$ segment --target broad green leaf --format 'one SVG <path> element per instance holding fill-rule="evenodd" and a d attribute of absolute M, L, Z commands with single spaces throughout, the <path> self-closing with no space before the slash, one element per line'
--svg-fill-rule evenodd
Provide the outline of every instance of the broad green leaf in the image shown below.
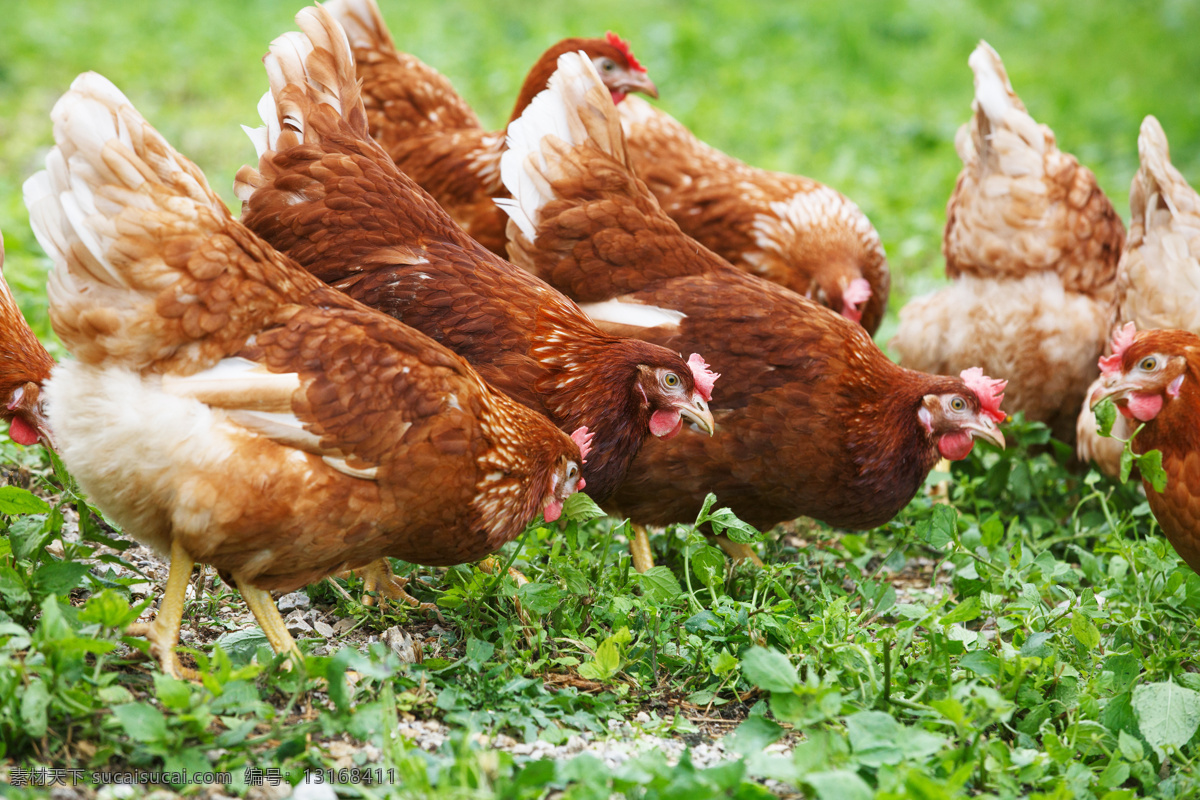
<path fill-rule="evenodd" d="M 711 587 L 720 583 L 723 577 L 725 562 L 725 556 L 720 549 L 707 545 L 702 545 L 691 557 L 690 564 L 700 581 L 707 587 Z"/>
<path fill-rule="evenodd" d="M 1145 739 L 1162 759 L 1167 745 L 1179 749 L 1189 741 L 1200 725 L 1200 694 L 1170 681 L 1139 685 L 1133 690 L 1132 705 L 1140 731 Z"/>
<path fill-rule="evenodd" d="M 833 770 L 825 772 L 811 773 L 804 777 L 804 781 L 811 786 L 820 800 L 872 800 L 874 793 L 857 773 L 847 770 Z"/>
<path fill-rule="evenodd" d="M 579 667 L 579 675 L 592 680 L 605 681 L 613 677 L 619 671 L 621 661 L 619 648 L 615 641 L 610 637 L 598 646 L 594 657 Z"/>
<path fill-rule="evenodd" d="M 1099 630 L 1093 622 L 1083 613 L 1076 610 L 1073 614 L 1071 627 L 1072 633 L 1085 648 L 1092 650 L 1098 648 L 1101 642 L 1101 635 Z"/>
<path fill-rule="evenodd" d="M 33 573 L 33 585 L 41 595 L 57 595 L 64 594 L 78 586 L 81 579 L 89 570 L 89 566 L 85 563 L 65 561 L 45 563 Z"/>
<path fill-rule="evenodd" d="M 223 649 L 234 665 L 242 665 L 250 663 L 260 646 L 269 644 L 266 636 L 259 627 L 255 626 L 247 629 L 228 632 L 218 637 L 215 644 Z"/>
<path fill-rule="evenodd" d="M 17 486 L 7 485 L 0 488 L 0 512 L 7 515 L 36 514 L 48 512 L 50 508 L 49 504 L 29 491 Z"/>
<path fill-rule="evenodd" d="M 176 711 L 185 711 L 190 707 L 192 694 L 190 684 L 161 673 L 154 673 L 154 679 L 156 696 L 165 708 Z"/>
<path fill-rule="evenodd" d="M 48 708 L 50 699 L 48 690 L 45 683 L 40 678 L 33 678 L 21 693 L 20 710 L 21 719 L 25 726 L 25 733 L 30 737 L 35 739 L 46 735 L 48 724 Z"/>
<path fill-rule="evenodd" d="M 113 707 L 112 713 L 130 738 L 140 742 L 149 743 L 160 741 L 166 737 L 167 731 L 166 717 L 158 710 L 146 703 L 130 703 Z"/>
<path fill-rule="evenodd" d="M 1130 762 L 1136 762 L 1142 760 L 1145 756 L 1144 748 L 1140 740 L 1124 730 L 1121 730 L 1118 735 L 1118 748 L 1123 757 Z"/>
<path fill-rule="evenodd" d="M 944 625 L 948 625 L 965 622 L 978 618 L 982 613 L 982 605 L 981 598 L 977 595 L 968 598 L 959 604 L 950 612 L 940 619 L 940 624 Z"/>
<path fill-rule="evenodd" d="M 786 729 L 760 715 L 751 715 L 723 740 L 725 750 L 745 756 L 761 752 L 769 745 L 775 742 L 784 734 Z"/>
<path fill-rule="evenodd" d="M 576 492 L 569 497 L 563 505 L 562 514 L 567 520 L 575 522 L 585 522 L 605 515 L 602 509 L 586 494 L 582 492 Z"/>
<path fill-rule="evenodd" d="M 79 613 L 79 620 L 86 623 L 94 623 L 110 628 L 119 629 L 124 627 L 136 619 L 140 612 L 139 608 L 132 608 L 122 595 L 111 589 L 106 589 L 90 597 L 83 609 Z"/>
<path fill-rule="evenodd" d="M 563 594 L 561 589 L 555 585 L 539 582 L 530 582 L 519 587 L 517 591 L 517 596 L 523 607 L 536 614 L 541 615 L 549 614 L 561 604 Z"/>
<path fill-rule="evenodd" d="M 22 608 L 32 602 L 32 598 L 28 591 L 23 576 L 10 566 L 0 564 L 0 596 L 4 597 L 5 603 L 10 609 L 17 608 Z"/>
<path fill-rule="evenodd" d="M 481 668 L 485 663 L 491 659 L 495 651 L 495 646 L 488 642 L 473 637 L 469 637 L 466 646 L 466 655 L 467 661 L 477 669 Z"/>
<path fill-rule="evenodd" d="M 677 579 L 670 569 L 662 565 L 653 567 L 645 572 L 635 577 L 646 597 L 658 603 L 664 603 L 672 601 L 680 597 L 683 591 Z"/>
<path fill-rule="evenodd" d="M 760 541 L 764 535 L 752 526 L 740 520 L 730 508 L 725 507 L 719 509 L 708 516 L 708 521 L 717 535 L 724 534 L 737 543 L 748 543 Z"/>
<path fill-rule="evenodd" d="M 54 533 L 46 523 L 46 517 L 39 516 L 24 516 L 17 519 L 9 526 L 8 534 L 13 553 L 18 559 L 30 561 L 34 561 L 41 550 L 53 537 Z M 18 488 L 9 486 L 1 488 Z"/>
<path fill-rule="evenodd" d="M 1121 483 L 1127 483 L 1129 479 L 1134 461 L 1134 456 L 1129 446 L 1127 445 L 1120 455 L 1119 479 Z"/>
<path fill-rule="evenodd" d="M 916 532 L 917 539 L 936 549 L 941 549 L 953 540 L 957 527 L 957 512 L 947 504 L 937 504 L 933 507 L 931 518 L 922 521 L 917 527 Z"/>
<path fill-rule="evenodd" d="M 886 764 L 897 765 L 906 758 L 924 758 L 938 751 L 945 741 L 940 737 L 918 728 L 907 728 L 887 713 L 875 711 L 863 711 L 846 718 L 846 727 L 852 750 L 860 763 L 868 766 L 877 767 Z"/>
<path fill-rule="evenodd" d="M 1157 450 L 1153 450 L 1138 456 L 1136 460 L 1140 471 L 1144 479 L 1150 482 L 1153 489 L 1158 492 L 1163 492 L 1167 484 L 1167 475 L 1162 465 L 1162 453 Z"/>
<path fill-rule="evenodd" d="M 714 655 L 710 661 L 710 668 L 714 675 L 721 677 L 731 672 L 738 667 L 739 663 L 737 659 L 727 651 L 724 650 Z"/>
<path fill-rule="evenodd" d="M 795 669 L 786 656 L 774 650 L 754 646 L 748 650 L 742 660 L 742 672 L 749 682 L 762 689 L 774 692 L 792 692 L 800 683 Z"/>

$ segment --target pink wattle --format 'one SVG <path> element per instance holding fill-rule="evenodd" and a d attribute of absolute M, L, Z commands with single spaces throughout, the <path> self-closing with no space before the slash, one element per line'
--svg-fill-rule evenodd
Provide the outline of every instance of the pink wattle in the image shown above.
<path fill-rule="evenodd" d="M 563 506 L 563 502 L 554 499 L 545 506 L 543 515 L 546 522 L 553 522 L 558 519 L 562 512 Z"/>
<path fill-rule="evenodd" d="M 624 92 L 610 89 L 610 92 L 614 105 L 618 105 L 626 98 L 627 94 Z"/>
<path fill-rule="evenodd" d="M 650 432 L 656 437 L 662 439 L 669 439 L 678 434 L 682 427 L 682 416 L 678 410 L 658 410 L 651 415 L 649 426 Z"/>
<path fill-rule="evenodd" d="M 1140 393 L 1134 393 L 1129 395 L 1127 402 L 1128 411 L 1137 421 L 1146 422 L 1151 420 L 1161 411 L 1163 404 L 1163 398 L 1160 394 Z"/>
<path fill-rule="evenodd" d="M 974 439 L 968 431 L 957 431 L 942 435 L 938 441 L 938 451 L 943 458 L 954 461 L 965 459 L 973 449 Z"/>
<path fill-rule="evenodd" d="M 15 442 L 22 445 L 30 446 L 38 442 L 39 436 L 35 428 L 20 417 L 14 417 L 10 423 L 9 436 Z"/>

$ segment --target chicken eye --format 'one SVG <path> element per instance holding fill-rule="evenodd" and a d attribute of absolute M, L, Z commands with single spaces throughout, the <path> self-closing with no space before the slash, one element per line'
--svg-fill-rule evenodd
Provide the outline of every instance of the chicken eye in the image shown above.
<path fill-rule="evenodd" d="M 667 372 L 663 379 L 665 385 L 670 388 L 676 388 L 680 383 L 680 379 L 674 372 Z"/>
<path fill-rule="evenodd" d="M 612 72 L 616 68 L 616 64 L 611 60 L 606 58 L 602 60 L 601 65 L 601 69 L 605 72 Z"/>
<path fill-rule="evenodd" d="M 950 408 L 955 411 L 964 411 L 966 408 L 966 403 L 964 399 L 956 396 L 950 402 Z"/>
<path fill-rule="evenodd" d="M 578 473 L 578 467 L 573 463 L 571 463 L 568 468 L 567 473 L 567 477 L 568 481 L 575 479 Z"/>
<path fill-rule="evenodd" d="M 1145 357 L 1139 364 L 1139 368 L 1145 371 L 1152 371 L 1157 365 L 1157 360 L 1153 357 Z"/>

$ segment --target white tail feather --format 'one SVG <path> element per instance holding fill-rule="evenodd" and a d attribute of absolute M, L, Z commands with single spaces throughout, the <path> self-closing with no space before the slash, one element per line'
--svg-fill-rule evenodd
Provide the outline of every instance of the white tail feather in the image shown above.
<path fill-rule="evenodd" d="M 395 50 L 394 41 L 383 19 L 375 0 L 331 0 L 323 5 L 343 27 L 352 46 L 385 50 Z"/>
<path fill-rule="evenodd" d="M 607 93 L 593 64 L 583 51 L 559 56 L 558 67 L 545 89 L 535 97 L 519 118 L 510 123 L 507 134 L 507 149 L 501 159 L 501 179 L 514 199 L 496 201 L 518 226 L 525 237 L 532 241 L 536 239 L 536 225 L 541 209 L 556 195 L 542 174 L 548 167 L 543 149 L 543 141 L 551 137 L 572 147 L 591 141 L 620 159 L 624 159 L 623 140 L 618 136 L 596 136 L 606 126 L 588 125 L 582 114 L 599 115 L 605 119 L 618 120 L 616 109 L 610 100 L 598 109 L 585 101 L 588 91 L 598 88 Z"/>
<path fill-rule="evenodd" d="M 969 58 L 968 63 L 975 76 L 975 92 L 976 100 L 994 126 L 1002 125 L 1008 112 L 1015 107 L 1011 98 L 1012 88 L 998 53 L 986 41 L 981 41 Z"/>

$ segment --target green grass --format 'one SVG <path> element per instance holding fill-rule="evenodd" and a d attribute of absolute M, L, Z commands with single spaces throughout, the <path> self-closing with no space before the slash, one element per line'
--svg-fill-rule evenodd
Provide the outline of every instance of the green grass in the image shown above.
<path fill-rule="evenodd" d="M 767 570 L 736 569 L 686 525 L 656 539 L 661 568 L 637 577 L 609 522 L 575 519 L 562 530 L 535 526 L 506 551 L 533 581 L 521 589 L 464 565 L 418 591 L 447 617 L 444 652 L 420 665 L 402 665 L 382 646 L 312 657 L 290 674 L 244 638 L 197 655 L 210 674 L 202 685 L 177 683 L 116 654 L 117 632 L 130 612 L 129 581 L 82 570 L 79 560 L 108 535 L 70 485 L 35 453 L 0 442 L 0 464 L 22 464 L 62 507 L 42 508 L 18 491 L 0 492 L 0 757 L 12 765 L 213 769 L 280 768 L 292 776 L 331 765 L 327 742 L 342 737 L 374 745 L 404 785 L 369 787 L 361 796 L 535 798 L 553 786 L 569 797 L 763 797 L 760 779 L 780 779 L 812 797 L 1182 798 L 1200 796 L 1195 735 L 1200 719 L 1195 613 L 1200 584 L 1160 536 L 1138 492 L 1065 470 L 1049 453 L 1030 455 L 1045 429 L 1014 423 L 1011 452 L 977 454 L 955 468 L 951 508 L 920 497 L 893 522 L 873 532 L 850 534 L 818 527 L 767 541 Z M 383 6 L 398 42 L 447 74 L 488 124 L 503 123 L 527 66 L 558 37 L 615 30 L 629 39 L 663 92 L 662 104 L 706 140 L 754 164 L 816 176 L 857 200 L 881 231 L 896 277 L 891 310 L 941 280 L 940 233 L 955 174 L 954 132 L 968 118 L 972 87 L 966 58 L 979 37 L 998 48 L 1028 109 L 1091 168 L 1124 215 L 1142 115 L 1159 116 L 1183 174 L 1200 182 L 1200 126 L 1193 81 L 1200 70 L 1199 3 L 981 4 L 882 1 L 847 4 L 613 2 L 572 7 L 544 0 L 514 5 L 476 2 Z M 19 190 L 51 144 L 48 110 L 78 72 L 92 68 L 114 80 L 173 144 L 198 163 L 229 202 L 234 171 L 254 153 L 238 124 L 256 124 L 255 104 L 266 83 L 258 59 L 299 6 L 260 2 L 77 2 L 9 3 L 0 32 L 0 218 L 9 257 L 6 274 L 40 334 L 50 338 L 42 289 L 47 265 L 29 229 Z M 726 743 L 732 764 L 703 772 L 646 758 L 613 770 L 583 758 L 549 765 L 487 750 L 471 734 L 476 731 L 557 742 L 648 710 L 647 730 L 690 736 L 683 703 L 746 720 Z M 426 754 L 387 734 L 404 715 L 445 720 L 452 738 L 438 753 Z M 312 586 L 313 599 L 378 629 L 422 620 L 378 614 Z M 928 559 L 944 568 L 941 593 L 896 593 L 897 576 L 929 580 Z M 83 518 L 85 541 L 49 552 L 72 508 Z M 765 756 L 763 749 L 789 729 L 804 734 L 792 757 Z M 516 594 L 541 626 L 524 630 L 511 609 Z M 577 675 L 597 691 L 555 687 L 551 675 Z M 200 596 L 191 611 L 206 615 L 218 600 Z"/>

